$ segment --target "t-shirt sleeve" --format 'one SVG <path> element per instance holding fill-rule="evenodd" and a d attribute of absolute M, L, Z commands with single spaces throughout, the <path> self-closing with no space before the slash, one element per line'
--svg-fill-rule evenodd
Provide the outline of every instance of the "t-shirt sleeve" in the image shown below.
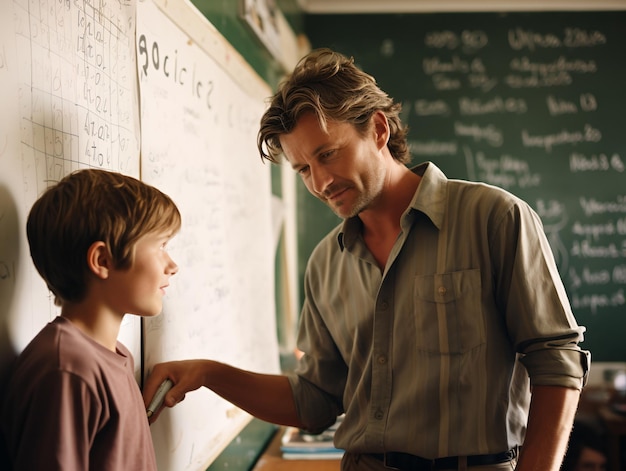
<path fill-rule="evenodd" d="M 14 469 L 36 471 L 40 470 L 50 471 L 76 469 L 89 469 L 89 452 L 98 428 L 102 408 L 99 401 L 95 399 L 95 394 L 82 379 L 70 373 L 59 371 L 55 371 L 45 376 L 26 406 L 22 424 L 16 424 L 22 431 L 16 444 Z"/>

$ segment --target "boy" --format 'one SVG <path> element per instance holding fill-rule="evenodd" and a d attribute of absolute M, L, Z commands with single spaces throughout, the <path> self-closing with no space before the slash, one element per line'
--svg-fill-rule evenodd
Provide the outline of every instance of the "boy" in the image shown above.
<path fill-rule="evenodd" d="M 5 398 L 2 410 L 2 428 L 13 470 L 156 471 L 156 461 L 143 400 L 134 376 L 133 359 L 128 349 L 116 340 L 125 313 L 143 316 L 156 316 L 161 312 L 163 295 L 171 277 L 179 269 L 165 250 L 166 244 L 181 227 L 181 216 L 174 202 L 160 191 L 131 177 L 103 170 L 86 169 L 72 173 L 50 188 L 35 202 L 27 220 L 27 234 L 33 262 L 61 308 L 61 315 L 44 327 L 19 356 Z"/>

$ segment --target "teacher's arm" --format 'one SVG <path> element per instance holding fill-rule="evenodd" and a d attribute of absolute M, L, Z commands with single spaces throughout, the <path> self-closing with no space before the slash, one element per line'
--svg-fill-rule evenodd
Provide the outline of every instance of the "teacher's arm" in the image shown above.
<path fill-rule="evenodd" d="M 516 470 L 521 471 L 558 471 L 565 453 L 581 393 L 578 389 L 555 386 L 538 386 L 533 387 L 526 435 Z"/>
<path fill-rule="evenodd" d="M 143 392 L 144 402 L 148 405 L 161 383 L 169 378 L 174 384 L 165 397 L 164 406 L 173 407 L 185 398 L 186 393 L 205 387 L 259 419 L 276 424 L 303 427 L 298 417 L 290 383 L 286 376 L 256 373 L 244 370 L 222 363 L 210 360 L 186 360 L 156 364 L 145 383 Z M 157 419 L 163 406 L 150 417 L 151 424 Z"/>

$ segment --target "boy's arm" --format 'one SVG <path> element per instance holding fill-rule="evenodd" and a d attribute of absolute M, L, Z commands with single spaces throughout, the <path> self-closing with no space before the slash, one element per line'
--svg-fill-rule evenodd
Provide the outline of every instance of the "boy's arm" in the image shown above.
<path fill-rule="evenodd" d="M 558 471 L 565 453 L 580 396 L 580 391 L 576 389 L 556 386 L 533 386 L 527 431 L 522 450 L 516 469 L 518 471 Z"/>
<path fill-rule="evenodd" d="M 145 405 L 149 404 L 159 386 L 164 380 L 168 378 L 175 384 L 165 396 L 164 406 L 172 407 L 184 399 L 186 393 L 202 387 L 207 387 L 223 398 L 260 419 L 271 423 L 302 427 L 298 417 L 290 383 L 286 376 L 254 373 L 210 360 L 188 360 L 156 364 L 145 383 L 143 394 Z M 162 408 L 152 415 L 149 421 L 154 423 Z"/>

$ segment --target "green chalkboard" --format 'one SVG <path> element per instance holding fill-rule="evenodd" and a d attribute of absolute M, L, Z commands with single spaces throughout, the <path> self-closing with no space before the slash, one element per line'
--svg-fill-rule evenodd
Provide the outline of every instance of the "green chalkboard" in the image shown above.
<path fill-rule="evenodd" d="M 403 116 L 410 128 L 409 138 L 414 164 L 431 159 L 450 177 L 482 181 L 500 186 L 525 199 L 541 216 L 576 317 L 587 329 L 583 346 L 591 351 L 595 361 L 626 361 L 626 197 L 626 27 L 626 11 L 604 12 L 466 13 L 383 15 L 307 15 L 305 27 L 313 47 L 328 46 L 353 57 L 361 68 L 375 77 L 382 88 L 403 105 Z M 323 211 L 303 189 L 301 205 L 309 208 L 301 212 L 302 266 L 312 247 L 337 220 L 325 225 L 308 219 L 311 212 Z"/>

